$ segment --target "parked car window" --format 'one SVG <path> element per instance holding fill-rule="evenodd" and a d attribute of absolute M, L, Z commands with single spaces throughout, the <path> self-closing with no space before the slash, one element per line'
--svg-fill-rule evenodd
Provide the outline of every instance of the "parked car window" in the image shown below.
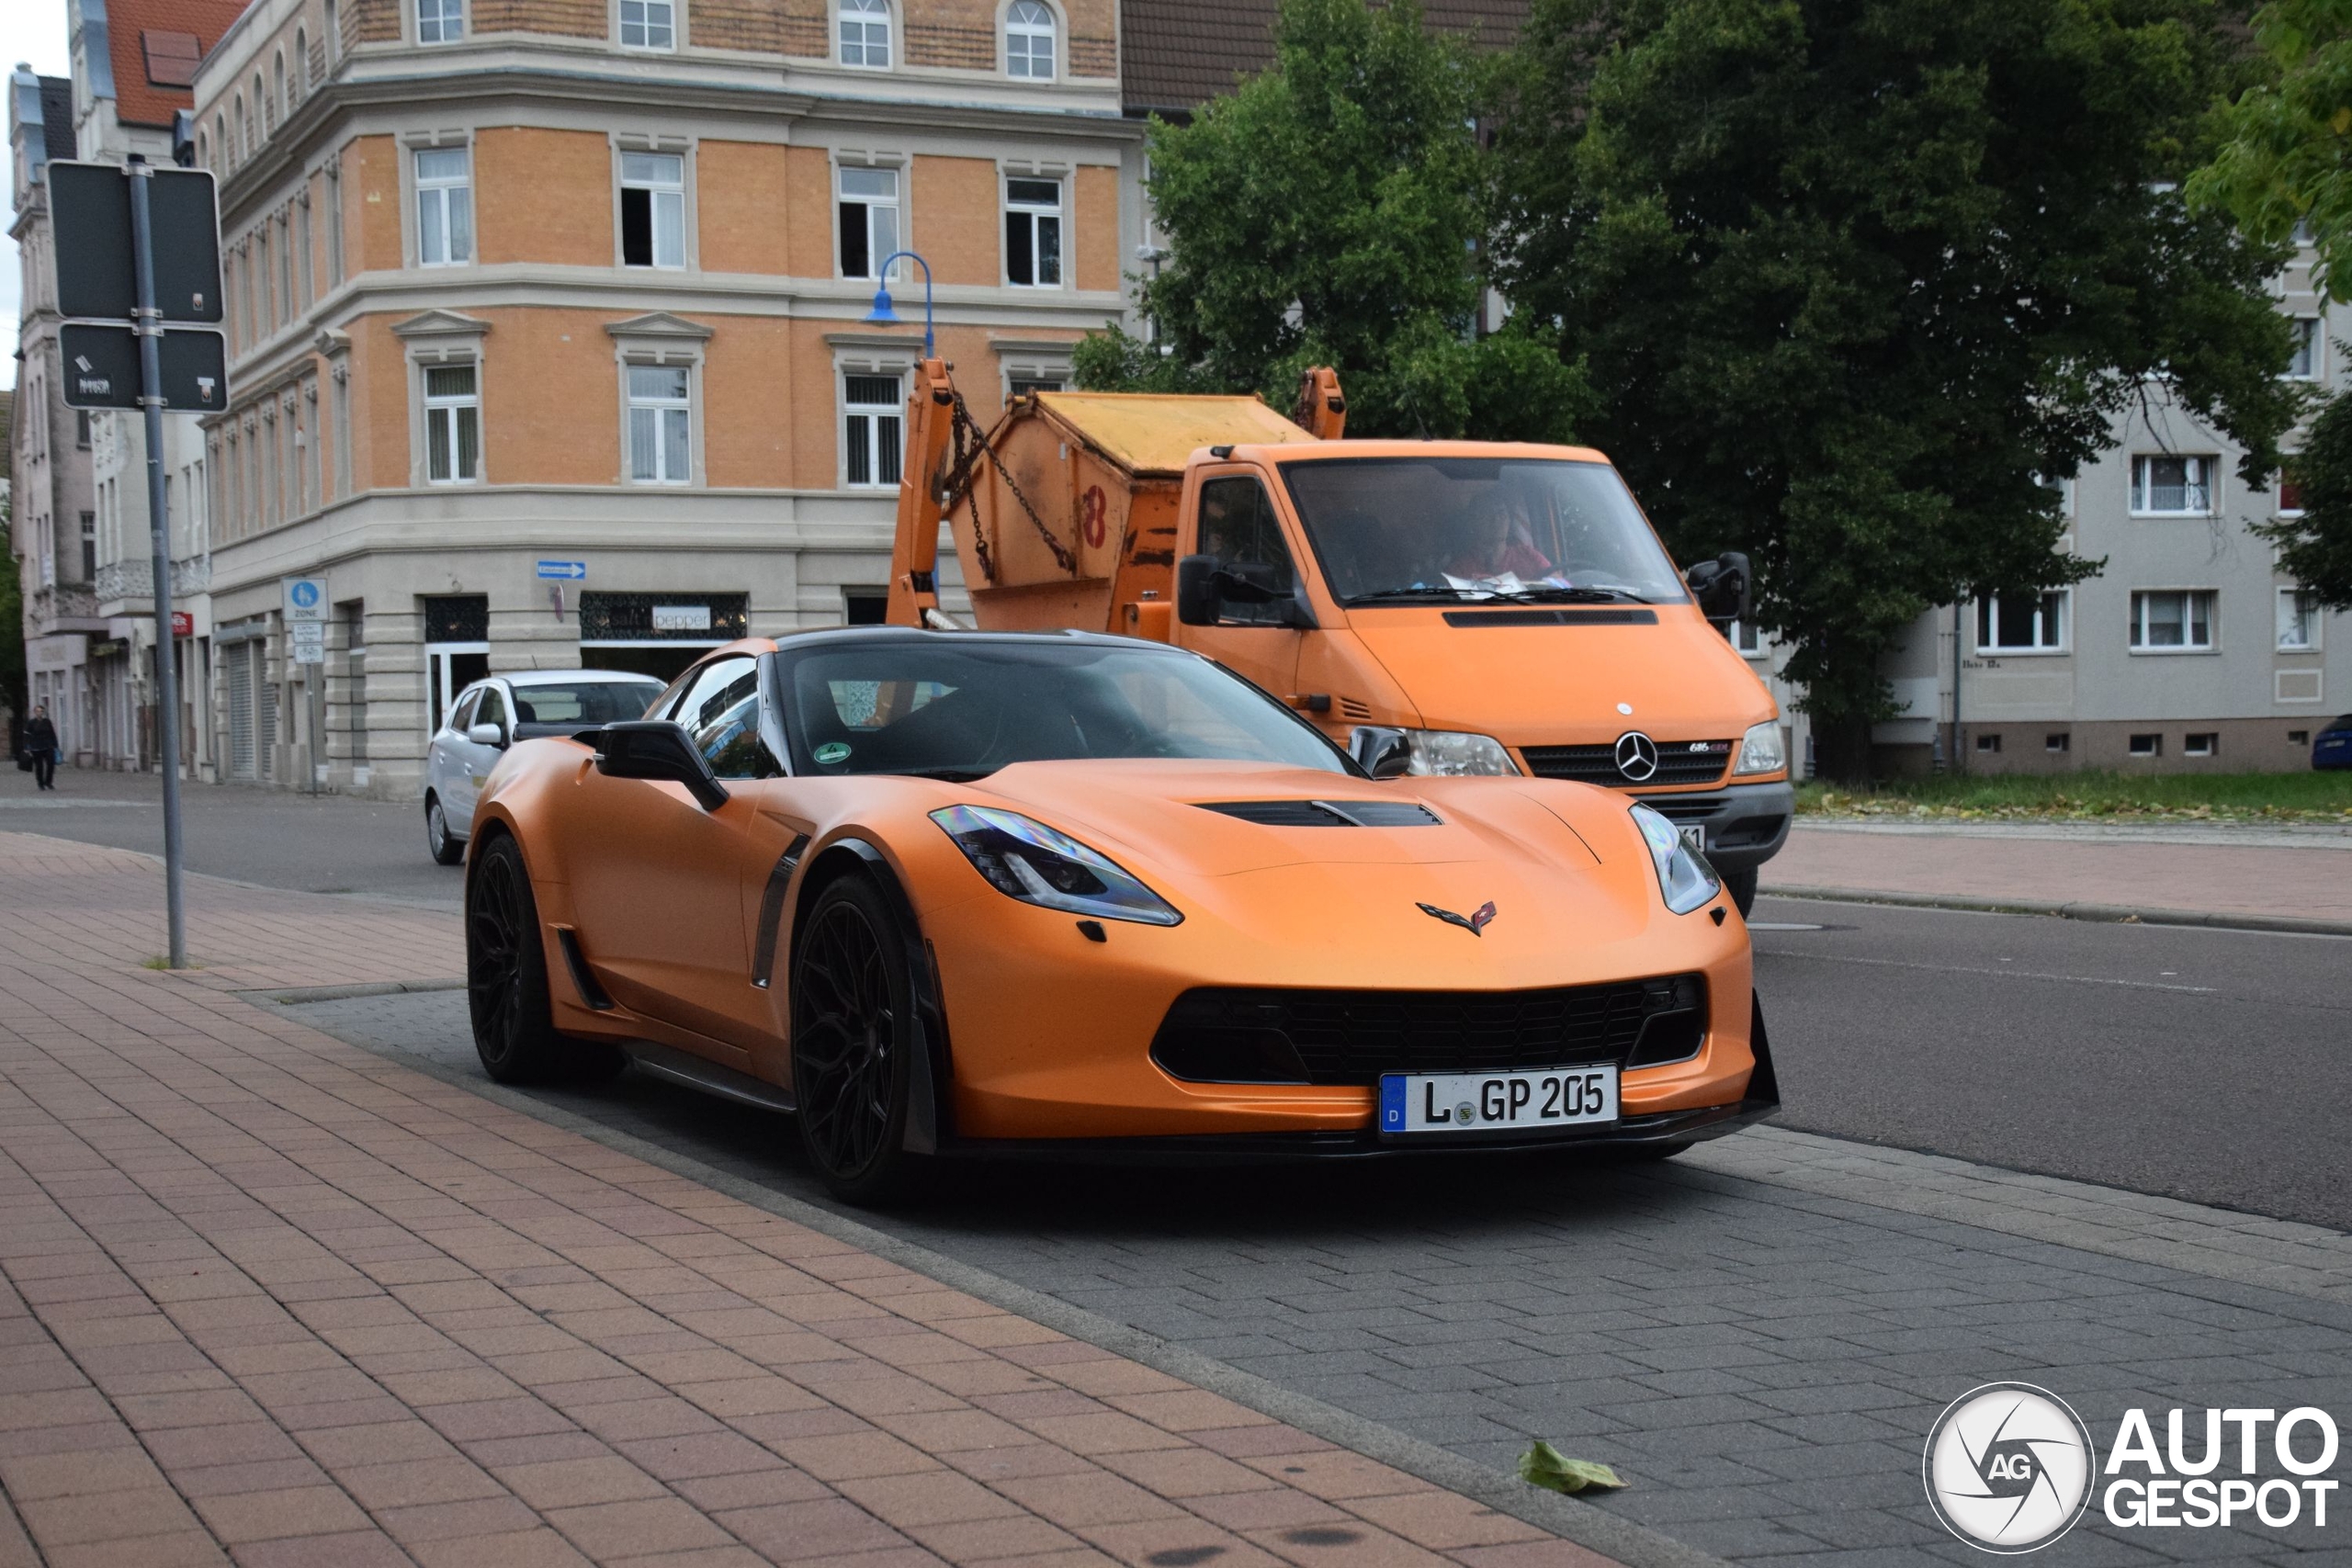
<path fill-rule="evenodd" d="M 756 667 L 754 660 L 748 656 L 735 655 L 712 660 L 693 672 L 686 692 L 674 711 L 667 715 L 694 734 L 709 723 L 718 717 L 733 700 L 727 695 L 729 688 Z"/>
<path fill-rule="evenodd" d="M 513 689 L 516 724 L 577 728 L 642 717 L 657 690 L 650 682 L 604 681 L 573 683 L 517 685 Z"/>
<path fill-rule="evenodd" d="M 693 742 L 719 778 L 749 779 L 777 776 L 782 771 L 759 734 L 759 700 L 756 664 L 750 660 L 727 661 L 738 673 L 726 686 L 702 697 L 697 708 L 699 722 L 689 728 Z M 707 689 L 697 686 L 697 697 Z"/>
<path fill-rule="evenodd" d="M 473 724 L 495 724 L 504 732 L 507 728 L 507 716 L 503 697 L 497 687 L 485 687 L 481 694 L 478 712 L 469 722 L 468 728 Z"/>
<path fill-rule="evenodd" d="M 482 693 L 478 689 L 462 694 L 448 721 L 448 728 L 452 732 L 461 735 L 469 728 Z"/>

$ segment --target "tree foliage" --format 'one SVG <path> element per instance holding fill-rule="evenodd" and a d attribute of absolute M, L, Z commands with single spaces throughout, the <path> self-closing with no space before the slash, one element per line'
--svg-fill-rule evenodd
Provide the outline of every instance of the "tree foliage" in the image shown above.
<path fill-rule="evenodd" d="M 1578 370 L 1560 361 L 1554 343 L 1510 331 L 1480 340 L 1469 332 L 1480 302 L 1489 160 L 1472 127 L 1481 107 L 1481 64 L 1463 41 L 1427 29 L 1417 0 L 1396 0 L 1375 10 L 1362 0 L 1283 0 L 1276 25 L 1277 63 L 1182 127 L 1156 121 L 1150 129 L 1151 197 L 1173 254 L 1143 288 L 1143 311 L 1157 326 L 1150 344 L 1116 330 L 1089 339 L 1078 355 L 1078 378 L 1086 386 L 1180 391 L 1254 389 L 1286 408 L 1300 373 L 1313 364 L 1339 367 L 1355 434 L 1566 440 L 1587 401 Z"/>
<path fill-rule="evenodd" d="M 2256 525 L 2256 530 L 2278 546 L 2279 569 L 2311 592 L 2322 604 L 2334 609 L 2352 609 L 2352 397 L 2339 395 L 2330 401 L 2312 423 L 2301 451 L 2291 459 L 2290 468 L 2301 490 L 2301 513 Z"/>
<path fill-rule="evenodd" d="M 2143 399 L 2168 401 L 2242 443 L 2248 480 L 2267 484 L 2300 394 L 2282 381 L 2289 332 L 2264 290 L 2284 256 L 2182 200 L 2175 187 L 2198 161 L 2202 117 L 2233 65 L 2212 10 L 2197 0 L 1540 0 L 1510 73 L 1501 121 L 1499 280 L 1522 314 L 1558 321 L 1565 352 L 1588 367 L 1597 401 L 1584 433 L 1611 454 L 1684 559 L 1739 547 L 1757 558 L 1761 624 L 1794 643 L 1792 665 L 1833 772 L 1866 767 L 1867 724 L 1891 708 L 1879 661 L 1928 607 L 1982 592 L 2055 587 L 2097 569 L 2055 548 L 2065 525 L 2041 476 L 2067 477 L 2112 441 L 2110 421 Z"/>

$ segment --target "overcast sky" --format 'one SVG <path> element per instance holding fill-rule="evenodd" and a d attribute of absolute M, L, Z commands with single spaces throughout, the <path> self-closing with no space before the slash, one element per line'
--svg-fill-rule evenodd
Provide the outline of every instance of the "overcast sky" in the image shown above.
<path fill-rule="evenodd" d="M 21 62 L 41 74 L 65 76 L 70 69 L 66 0 L 6 0 L 0 4 L 0 58 L 10 69 Z M 14 387 L 17 378 L 16 350 L 21 288 L 21 269 L 16 243 L 0 233 L 0 385 Z"/>

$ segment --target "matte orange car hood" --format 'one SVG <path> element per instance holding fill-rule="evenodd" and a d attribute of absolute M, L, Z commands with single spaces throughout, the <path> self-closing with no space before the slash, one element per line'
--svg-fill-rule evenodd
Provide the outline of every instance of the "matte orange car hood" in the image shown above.
<path fill-rule="evenodd" d="M 1350 613 L 1349 628 L 1411 698 L 1427 728 L 1489 734 L 1511 745 L 1600 743 L 1636 728 L 1663 739 L 1738 739 L 1748 727 L 1775 716 L 1775 705 L 1763 684 L 1724 638 L 1690 606 L 1660 605 L 1656 625 L 1523 626 L 1448 625 L 1441 609 L 1416 606 Z"/>

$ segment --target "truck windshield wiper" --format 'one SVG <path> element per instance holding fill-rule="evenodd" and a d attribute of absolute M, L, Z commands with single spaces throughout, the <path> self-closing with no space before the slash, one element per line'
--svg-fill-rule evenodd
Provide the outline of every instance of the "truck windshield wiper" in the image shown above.
<path fill-rule="evenodd" d="M 1538 603 L 1550 602 L 1650 604 L 1647 599 L 1623 589 L 1595 586 L 1566 587 L 1537 585 L 1515 592 L 1494 593 L 1491 597 L 1509 602 Z"/>
<path fill-rule="evenodd" d="M 1459 601 L 1467 593 L 1475 593 L 1476 590 L 1459 590 L 1447 585 L 1395 587 L 1374 590 L 1349 596 L 1342 602 L 1343 607 L 1382 602 L 1403 603 L 1437 601 L 1451 603 Z M 1479 597 L 1493 597 L 1489 593 Z"/>

